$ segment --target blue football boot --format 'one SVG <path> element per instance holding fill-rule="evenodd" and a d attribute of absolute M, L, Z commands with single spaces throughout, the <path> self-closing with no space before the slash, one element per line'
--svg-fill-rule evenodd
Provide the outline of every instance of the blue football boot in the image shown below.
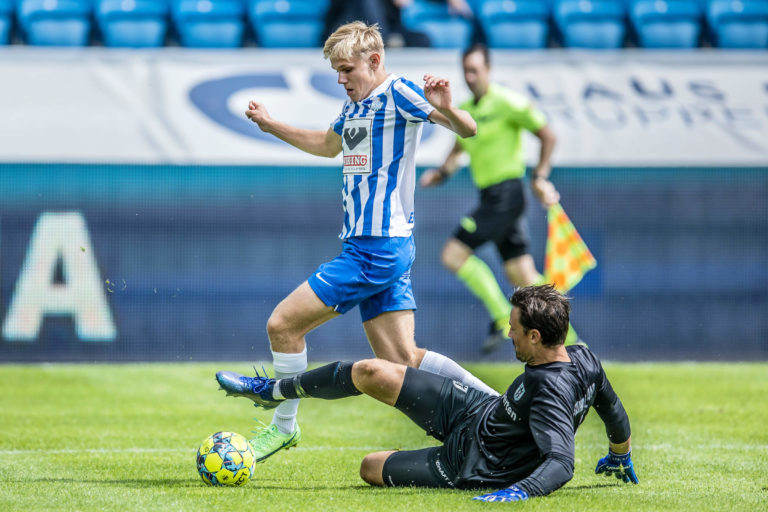
<path fill-rule="evenodd" d="M 262 407 L 266 409 L 273 409 L 284 400 L 273 399 L 272 392 L 275 383 L 275 379 L 264 376 L 260 376 L 257 371 L 255 377 L 249 377 L 230 371 L 219 371 L 216 375 L 216 379 L 223 390 L 226 391 L 227 396 L 245 397 L 250 399 L 254 402 L 256 407 Z"/>

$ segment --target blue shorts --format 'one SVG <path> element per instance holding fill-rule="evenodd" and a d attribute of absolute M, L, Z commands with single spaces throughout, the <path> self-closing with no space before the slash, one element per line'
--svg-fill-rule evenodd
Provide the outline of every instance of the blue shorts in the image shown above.
<path fill-rule="evenodd" d="M 341 254 L 332 260 L 319 266 L 316 271 L 308 280 L 310 286 L 322 302 L 342 314 L 359 305 L 363 323 L 385 312 L 416 309 L 410 278 L 410 269 L 415 257 L 415 244 L 412 236 L 391 238 L 385 237 L 352 237 L 345 240 Z"/>

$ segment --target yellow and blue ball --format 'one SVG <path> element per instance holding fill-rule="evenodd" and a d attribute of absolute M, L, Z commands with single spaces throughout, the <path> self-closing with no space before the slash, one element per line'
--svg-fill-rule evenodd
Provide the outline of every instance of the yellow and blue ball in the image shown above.
<path fill-rule="evenodd" d="M 203 441 L 197 453 L 197 469 L 203 481 L 209 486 L 241 486 L 247 483 L 253 476 L 255 465 L 255 452 L 244 436 L 236 433 L 223 431 L 215 433 Z"/>

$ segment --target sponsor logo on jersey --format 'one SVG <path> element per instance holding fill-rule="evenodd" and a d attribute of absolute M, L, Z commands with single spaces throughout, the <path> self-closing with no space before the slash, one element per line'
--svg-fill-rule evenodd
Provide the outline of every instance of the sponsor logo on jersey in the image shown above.
<path fill-rule="evenodd" d="M 358 128 L 345 128 L 343 134 L 344 139 L 347 145 L 350 150 L 354 149 L 361 141 L 365 139 L 368 134 L 366 127 L 360 127 Z"/>
<path fill-rule="evenodd" d="M 506 412 L 510 417 L 513 421 L 517 421 L 518 418 L 515 411 L 513 410 L 509 401 L 506 394 L 505 393 L 502 397 L 502 405 L 503 405 Z"/>
<path fill-rule="evenodd" d="M 353 166 L 366 166 L 368 162 L 367 155 L 349 155 L 344 157 L 344 167 Z"/>
<path fill-rule="evenodd" d="M 468 389 L 468 386 L 463 384 L 459 382 L 454 380 L 452 382 L 455 388 L 464 393 L 466 393 Z"/>
<path fill-rule="evenodd" d="M 593 382 L 588 388 L 585 396 L 578 400 L 574 405 L 573 416 L 576 416 L 588 409 L 592 400 L 595 390 L 595 385 Z"/>
<path fill-rule="evenodd" d="M 444 470 L 439 460 L 436 460 L 435 463 L 437 470 L 440 475 L 446 482 L 449 486 L 454 487 L 454 485 L 452 481 L 448 476 Z"/>
<path fill-rule="evenodd" d="M 354 119 L 346 119 L 342 133 L 343 165 L 343 173 L 349 175 L 371 174 L 372 170 L 371 163 L 372 141 L 372 125 L 373 119 L 369 118 L 356 118 Z"/>

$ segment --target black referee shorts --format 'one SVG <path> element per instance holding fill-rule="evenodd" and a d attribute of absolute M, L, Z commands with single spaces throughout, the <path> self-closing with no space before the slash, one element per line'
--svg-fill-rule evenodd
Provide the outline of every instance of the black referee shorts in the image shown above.
<path fill-rule="evenodd" d="M 417 450 L 396 452 L 389 456 L 383 465 L 383 478 L 386 485 L 391 486 L 445 487 L 452 487 L 462 461 L 461 445 L 464 433 L 478 413 L 483 410 L 483 405 L 494 397 L 478 390 L 465 386 L 458 382 L 428 372 L 408 367 L 406 371 L 403 386 L 395 406 L 404 413 L 431 436 L 443 442 L 442 446 Z"/>
<path fill-rule="evenodd" d="M 524 215 L 526 202 L 522 179 L 511 179 L 488 187 L 480 191 L 480 205 L 468 216 L 463 220 L 452 236 L 474 250 L 488 242 L 494 242 L 504 262 L 528 253 L 529 237 Z"/>

